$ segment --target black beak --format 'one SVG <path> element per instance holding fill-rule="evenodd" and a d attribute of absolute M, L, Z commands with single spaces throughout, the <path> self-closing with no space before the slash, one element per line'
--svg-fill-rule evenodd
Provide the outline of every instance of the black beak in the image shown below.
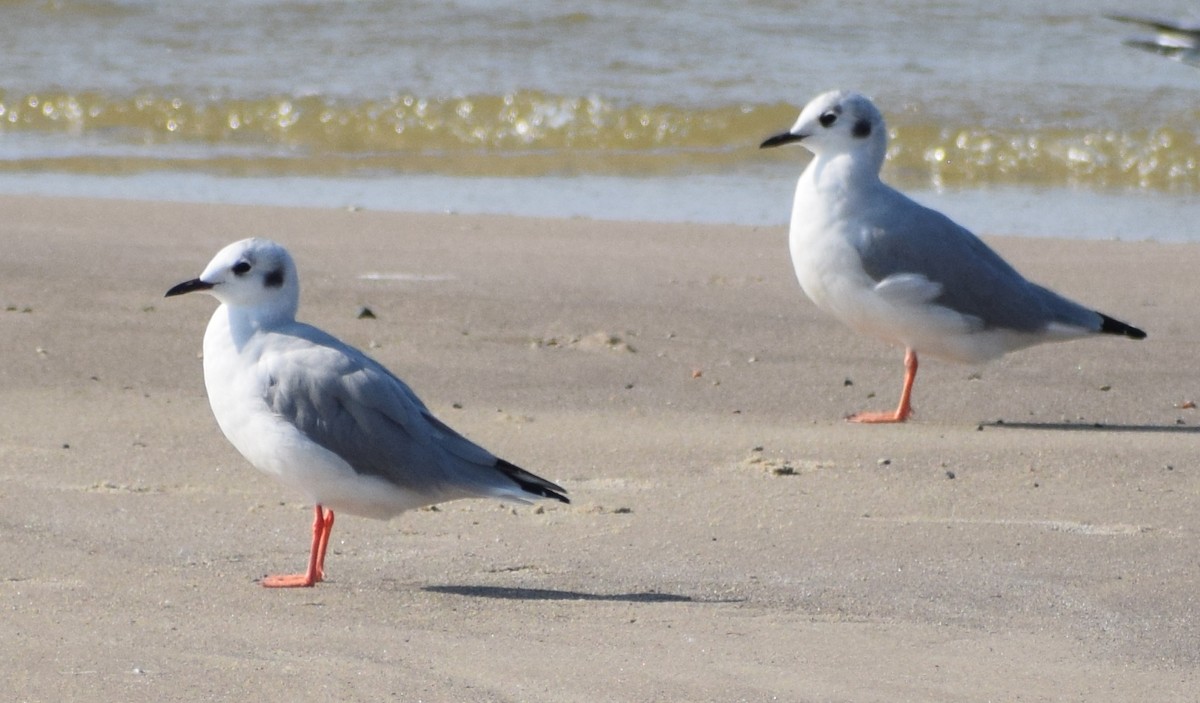
<path fill-rule="evenodd" d="M 167 291 L 164 297 L 170 297 L 184 294 L 196 291 L 203 291 L 212 289 L 213 285 L 197 278 L 180 283 Z"/>
<path fill-rule="evenodd" d="M 785 132 L 768 138 L 760 144 L 760 148 L 767 148 L 781 146 L 790 143 L 799 141 L 803 139 L 805 135 L 799 135 L 789 132 Z"/>

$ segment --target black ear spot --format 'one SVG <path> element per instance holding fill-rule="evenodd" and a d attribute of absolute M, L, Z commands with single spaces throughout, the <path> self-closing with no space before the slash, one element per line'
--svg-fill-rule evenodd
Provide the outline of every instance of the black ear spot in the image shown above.
<path fill-rule="evenodd" d="M 871 133 L 872 129 L 870 121 L 864 118 L 860 118 L 854 125 L 852 131 L 852 135 L 856 138 L 867 138 Z"/>
<path fill-rule="evenodd" d="M 283 286 L 285 276 L 283 268 L 279 268 L 272 271 L 267 274 L 264 280 L 264 286 L 271 288 L 278 288 Z"/>

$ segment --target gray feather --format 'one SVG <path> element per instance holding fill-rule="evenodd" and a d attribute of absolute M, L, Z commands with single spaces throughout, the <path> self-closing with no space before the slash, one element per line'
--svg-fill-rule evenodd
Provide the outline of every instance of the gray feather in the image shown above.
<path fill-rule="evenodd" d="M 408 386 L 373 359 L 313 327 L 296 322 L 283 333 L 267 333 L 273 337 L 265 346 L 272 352 L 263 358 L 271 378 L 263 399 L 272 412 L 291 423 L 312 441 L 337 455 L 360 474 L 379 477 L 413 493 L 429 496 L 434 502 L 461 497 L 492 495 L 497 488 L 521 491 L 519 484 L 496 467 L 499 459 L 436 419 Z"/>
<path fill-rule="evenodd" d="M 898 275 L 916 274 L 940 286 L 940 292 L 931 299 L 934 303 L 979 320 L 983 329 L 1000 328 L 1023 332 L 1038 332 L 1055 323 L 1098 331 L 1101 320 L 1099 314 L 1025 279 L 980 239 L 939 212 L 923 207 L 896 191 L 888 189 L 891 197 L 875 209 L 880 212 L 912 212 L 912 217 L 863 232 L 858 248 L 866 273 L 877 283 Z M 875 221 L 883 222 L 884 218 L 876 216 Z"/>

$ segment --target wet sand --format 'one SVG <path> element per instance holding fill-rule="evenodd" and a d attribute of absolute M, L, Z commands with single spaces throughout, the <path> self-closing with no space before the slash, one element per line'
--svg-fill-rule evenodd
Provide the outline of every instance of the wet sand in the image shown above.
<path fill-rule="evenodd" d="M 0 540 L 3 676 L 13 700 L 250 700 L 547 701 L 731 701 L 1194 700 L 1200 693 L 1200 505 L 1197 345 L 1197 245 L 1002 238 L 989 241 L 1027 276 L 1149 332 L 1144 342 L 1107 338 L 1038 347 L 977 368 L 927 360 L 916 382 L 914 420 L 902 426 L 861 427 L 840 420 L 853 410 L 891 408 L 899 394 L 902 352 L 845 330 L 806 301 L 793 278 L 782 228 L 673 225 L 2 197 L 4 254 L 0 258 Z M 206 405 L 199 354 L 204 327 L 216 303 L 206 296 L 162 299 L 169 286 L 197 275 L 219 247 L 245 236 L 270 236 L 289 246 L 301 270 L 303 318 L 365 349 L 407 381 L 441 418 L 493 452 L 567 487 L 574 503 L 529 506 L 466 500 L 380 522 L 339 514 L 323 585 L 271 592 L 255 582 L 268 572 L 297 570 L 306 557 L 311 507 L 250 467 L 222 437 Z"/>

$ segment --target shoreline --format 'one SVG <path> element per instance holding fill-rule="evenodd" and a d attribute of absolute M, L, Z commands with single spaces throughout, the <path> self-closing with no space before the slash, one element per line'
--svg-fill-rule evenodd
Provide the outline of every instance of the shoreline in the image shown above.
<path fill-rule="evenodd" d="M 791 274 L 784 228 L 0 196 L 7 232 L 0 268 L 0 493 L 6 500 L 0 604 L 9 614 L 0 644 L 13 655 L 1 668 L 16 700 L 222 698 L 322 690 L 340 699 L 582 701 L 605 700 L 945 700 L 984 699 L 1191 700 L 1200 690 L 1195 584 L 1200 581 L 1198 411 L 1183 405 L 1198 400 L 1194 276 L 1200 245 L 985 236 L 988 242 L 1031 279 L 1149 332 L 1146 341 L 1097 339 L 1034 347 L 981 367 L 923 363 L 912 422 L 896 427 L 853 427 L 839 419 L 851 411 L 895 403 L 903 353 L 844 329 L 807 302 Z M 198 274 L 220 246 L 247 236 L 271 236 L 290 247 L 302 277 L 300 317 L 367 351 L 412 386 L 439 418 L 499 455 L 567 488 L 572 506 L 461 501 L 379 522 L 350 516 L 338 523 L 323 585 L 289 592 L 270 592 L 254 583 L 263 573 L 299 567 L 306 554 L 310 507 L 249 466 L 222 437 L 207 407 L 198 355 L 212 299 L 162 299 L 169 286 Z"/>
<path fill-rule="evenodd" d="M 736 172 L 634 178 L 615 176 L 474 177 L 424 174 L 325 178 L 300 176 L 234 177 L 192 172 L 152 172 L 123 176 L 50 173 L 0 173 L 0 197 L 82 198 L 138 202 L 364 210 L 381 212 L 594 220 L 602 222 L 646 222 L 763 227 L 787 226 L 796 179 L 807 161 L 799 155 L 796 159 L 752 162 Z M 1089 190 L 1065 186 L 1051 188 L 1032 184 L 1026 187 L 1004 186 L 950 189 L 900 188 L 916 201 L 943 212 L 976 234 L 1099 241 L 1113 240 L 1176 243 L 1200 240 L 1190 225 L 1193 199 L 1187 193 L 1129 190 Z M 884 181 L 893 181 L 885 168 Z"/>

